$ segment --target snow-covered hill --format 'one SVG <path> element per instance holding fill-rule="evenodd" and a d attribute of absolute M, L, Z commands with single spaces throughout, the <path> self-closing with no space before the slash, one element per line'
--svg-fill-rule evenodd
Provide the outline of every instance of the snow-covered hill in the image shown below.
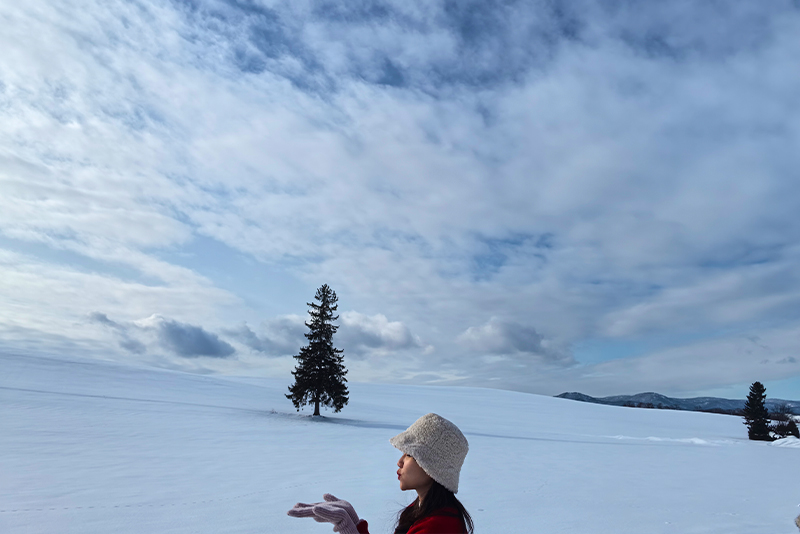
<path fill-rule="evenodd" d="M 497 390 L 351 383 L 351 403 L 342 413 L 315 419 L 295 412 L 284 396 L 289 380 L 223 378 L 124 366 L 102 362 L 0 355 L 0 533 L 282 533 L 329 533 L 330 527 L 284 515 L 295 502 L 318 500 L 325 491 L 350 500 L 371 525 L 372 534 L 389 533 L 395 512 L 414 496 L 400 492 L 394 475 L 399 454 L 387 441 L 424 413 L 434 411 L 458 423 L 470 441 L 459 496 L 473 515 L 478 533 L 556 533 L 631 534 L 654 533 L 797 534 L 793 520 L 799 511 L 800 450 L 788 442 L 765 443 L 747 442 L 744 427 L 736 417 L 677 411 L 635 410 Z"/>

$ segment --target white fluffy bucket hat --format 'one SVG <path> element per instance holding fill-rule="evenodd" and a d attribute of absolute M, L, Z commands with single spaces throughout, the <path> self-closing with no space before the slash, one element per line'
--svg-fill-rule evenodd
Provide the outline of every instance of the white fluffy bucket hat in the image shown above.
<path fill-rule="evenodd" d="M 405 431 L 390 439 L 390 443 L 402 452 L 414 458 L 418 465 L 437 482 L 454 493 L 458 493 L 459 474 L 469 447 L 467 440 L 457 426 L 448 420 L 434 413 L 430 413 L 421 417 Z"/>

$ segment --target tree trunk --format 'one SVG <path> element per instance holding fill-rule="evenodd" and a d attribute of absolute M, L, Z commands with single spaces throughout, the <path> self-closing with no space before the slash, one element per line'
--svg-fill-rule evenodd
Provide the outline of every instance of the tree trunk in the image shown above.
<path fill-rule="evenodd" d="M 315 403 L 315 405 L 314 416 L 318 416 L 320 415 L 319 404 L 319 399 L 314 399 Z"/>

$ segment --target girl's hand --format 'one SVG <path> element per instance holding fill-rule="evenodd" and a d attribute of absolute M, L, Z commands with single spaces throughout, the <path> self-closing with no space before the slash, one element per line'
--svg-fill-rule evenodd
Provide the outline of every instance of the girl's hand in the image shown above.
<path fill-rule="evenodd" d="M 342 500 L 337 498 L 331 494 L 327 493 L 323 495 L 324 500 L 330 505 L 334 506 L 343 510 L 346 512 L 354 524 L 358 524 L 360 520 L 353 507 L 348 501 Z"/>
<path fill-rule="evenodd" d="M 334 525 L 333 531 L 342 534 L 359 534 L 357 527 L 360 521 L 352 505 L 348 501 L 341 500 L 330 494 L 325 494 L 323 502 L 309 504 L 303 503 L 298 503 L 286 513 L 293 517 L 311 517 L 318 522 L 328 522 Z"/>

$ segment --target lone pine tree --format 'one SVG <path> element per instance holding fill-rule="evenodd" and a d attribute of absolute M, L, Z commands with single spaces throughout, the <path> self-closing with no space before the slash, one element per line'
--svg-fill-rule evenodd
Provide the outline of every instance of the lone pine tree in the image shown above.
<path fill-rule="evenodd" d="M 332 337 L 339 327 L 333 324 L 339 317 L 332 314 L 338 309 L 336 293 L 325 283 L 317 291 L 315 297 L 316 303 L 306 303 L 309 307 L 310 321 L 304 324 L 310 329 L 305 335 L 309 343 L 300 349 L 300 353 L 293 357 L 299 361 L 294 371 L 295 383 L 289 387 L 289 393 L 285 396 L 291 400 L 298 412 L 303 405 L 314 403 L 314 415 L 320 415 L 320 405 L 334 408 L 335 413 L 339 412 L 349 401 L 345 375 L 348 373 L 343 364 L 343 351 L 333 347 Z"/>
<path fill-rule="evenodd" d="M 768 412 L 765 406 L 766 393 L 764 385 L 757 381 L 751 385 L 749 393 L 744 406 L 744 423 L 748 428 L 748 437 L 752 440 L 760 440 L 769 441 L 772 439 L 769 431 L 769 425 Z"/>

